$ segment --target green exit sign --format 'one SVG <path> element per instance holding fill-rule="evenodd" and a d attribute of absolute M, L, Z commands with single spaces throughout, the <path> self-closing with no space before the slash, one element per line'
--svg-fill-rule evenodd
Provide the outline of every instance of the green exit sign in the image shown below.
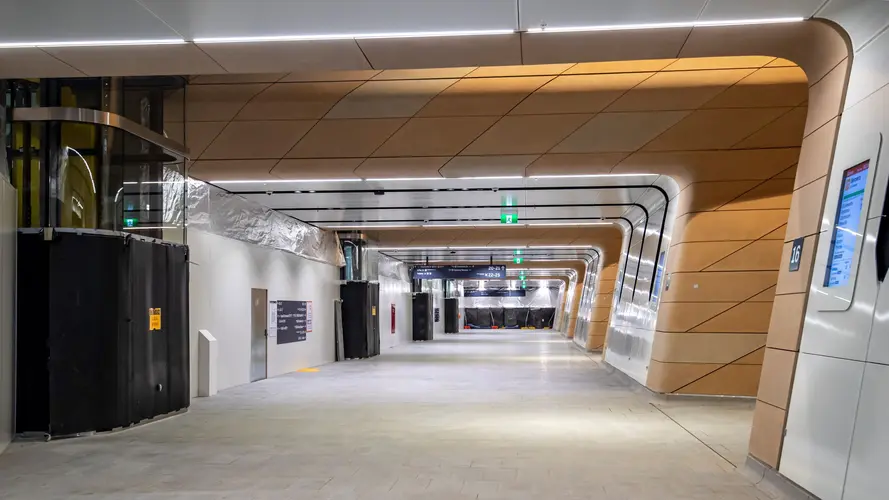
<path fill-rule="evenodd" d="M 514 263 L 517 264 L 522 264 L 523 262 L 523 258 L 521 257 L 515 257 L 514 259 Z"/>
<path fill-rule="evenodd" d="M 520 273 L 519 278 L 521 281 L 525 281 L 526 280 L 526 276 L 523 274 L 521 274 Z"/>
<path fill-rule="evenodd" d="M 124 221 L 126 227 L 135 227 L 138 223 L 138 219 L 136 218 L 125 218 Z"/>
<path fill-rule="evenodd" d="M 526 289 L 527 285 L 527 283 L 523 281 L 521 284 L 522 289 Z"/>
<path fill-rule="evenodd" d="M 501 224 L 517 224 L 519 219 L 518 214 L 514 213 L 505 213 L 501 215 Z"/>

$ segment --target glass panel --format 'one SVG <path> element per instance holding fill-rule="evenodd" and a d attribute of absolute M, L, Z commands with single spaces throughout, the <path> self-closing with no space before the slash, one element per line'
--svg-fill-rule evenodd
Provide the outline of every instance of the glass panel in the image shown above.
<path fill-rule="evenodd" d="M 19 227 L 40 227 L 40 163 L 38 154 L 42 124 L 38 123 L 29 124 L 13 123 L 11 130 L 11 146 L 10 150 L 12 170 L 11 182 L 17 191 L 18 203 L 18 221 Z"/>

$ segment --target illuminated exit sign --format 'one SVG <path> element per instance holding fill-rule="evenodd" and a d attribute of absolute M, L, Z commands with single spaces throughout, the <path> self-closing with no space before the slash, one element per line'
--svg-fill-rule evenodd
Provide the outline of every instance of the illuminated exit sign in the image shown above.
<path fill-rule="evenodd" d="M 523 258 L 521 257 L 515 257 L 514 259 L 514 263 L 517 264 L 522 264 L 523 262 Z"/>
<path fill-rule="evenodd" d="M 501 216 L 501 224 L 518 224 L 519 218 L 517 213 L 502 213 Z"/>

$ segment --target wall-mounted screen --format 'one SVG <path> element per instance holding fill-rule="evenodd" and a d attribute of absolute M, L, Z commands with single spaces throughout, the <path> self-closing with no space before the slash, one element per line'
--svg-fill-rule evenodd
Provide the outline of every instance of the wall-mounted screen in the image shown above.
<path fill-rule="evenodd" d="M 861 216 L 863 211 L 868 177 L 868 172 L 870 161 L 866 161 L 844 171 L 837 208 L 824 281 L 824 287 L 840 287 L 848 284 L 852 273 L 852 268 L 855 262 L 855 252 L 858 239 L 861 235 Z"/>

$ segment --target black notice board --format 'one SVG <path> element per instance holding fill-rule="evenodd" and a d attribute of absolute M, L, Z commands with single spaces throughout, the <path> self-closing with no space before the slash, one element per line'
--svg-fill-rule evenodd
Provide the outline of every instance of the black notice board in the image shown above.
<path fill-rule="evenodd" d="M 307 337 L 307 332 L 312 331 L 312 319 L 311 302 L 305 301 L 286 301 L 278 300 L 277 303 L 276 325 L 277 329 L 277 344 L 284 344 L 305 341 Z"/>

